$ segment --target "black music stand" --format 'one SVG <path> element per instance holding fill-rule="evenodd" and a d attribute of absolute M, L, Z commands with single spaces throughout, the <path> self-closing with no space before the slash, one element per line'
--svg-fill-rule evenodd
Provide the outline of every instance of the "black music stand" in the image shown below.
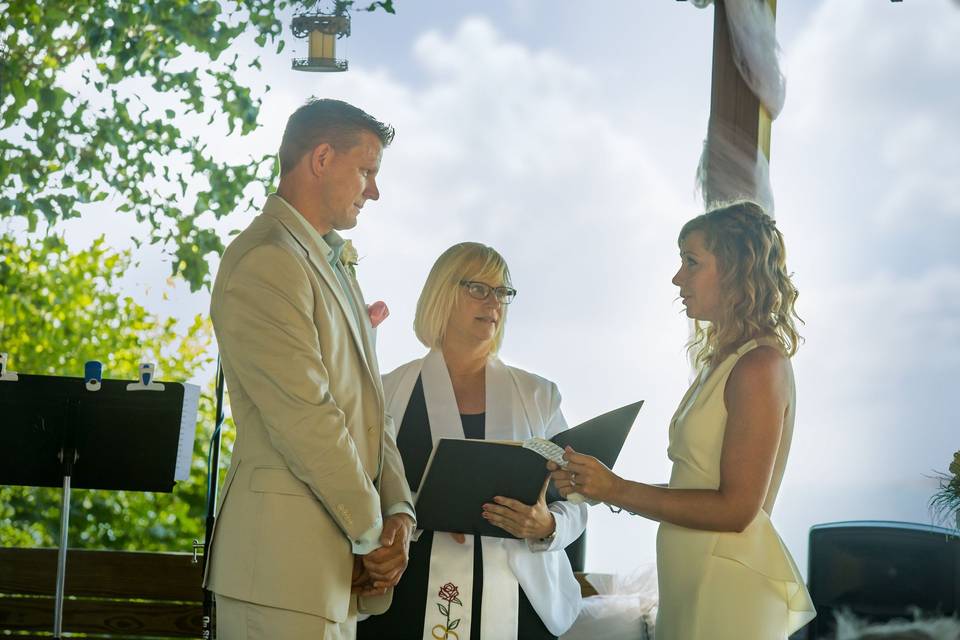
<path fill-rule="evenodd" d="M 16 381 L 0 381 L 0 485 L 62 487 L 61 523 L 54 618 L 54 638 L 61 638 L 65 571 L 68 539 L 70 488 L 171 492 L 177 479 L 188 477 L 195 428 L 199 389 L 192 385 L 164 382 L 162 390 L 128 390 L 129 381 L 103 380 L 98 391 L 88 390 L 83 378 L 18 374 Z"/>

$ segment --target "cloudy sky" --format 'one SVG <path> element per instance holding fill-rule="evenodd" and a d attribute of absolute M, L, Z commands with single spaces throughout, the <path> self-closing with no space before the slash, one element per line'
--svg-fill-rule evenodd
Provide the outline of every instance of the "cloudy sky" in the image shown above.
<path fill-rule="evenodd" d="M 393 312 L 379 334 L 379 355 L 385 371 L 423 353 L 411 330 L 415 301 L 431 263 L 448 245 L 468 239 L 492 244 L 508 259 L 519 295 L 510 312 L 503 359 L 557 381 L 570 424 L 641 397 L 647 400 L 616 470 L 631 479 L 661 483 L 670 473 L 665 454 L 667 423 L 691 376 L 683 352 L 688 327 L 670 280 L 678 265 L 675 237 L 682 223 L 700 211 L 693 180 L 709 112 L 712 9 L 698 10 L 689 3 L 610 0 L 586 12 L 584 3 L 519 0 L 419 2 L 398 0 L 397 15 L 356 14 L 351 37 L 342 49 L 351 63 L 347 74 L 299 74 L 289 70 L 289 52 L 264 56 L 264 72 L 243 77 L 251 85 L 271 84 L 261 114 L 262 129 L 244 139 L 223 140 L 214 128 L 197 133 L 233 159 L 276 151 L 287 115 L 310 95 L 344 98 L 397 126 L 397 140 L 385 153 L 380 179 L 382 199 L 366 207 L 352 236 L 362 258 L 358 271 L 369 300 L 385 299 Z M 787 80 L 787 104 L 773 127 L 771 173 L 779 224 L 785 233 L 807 340 L 795 360 L 800 403 L 793 449 L 774 519 L 801 568 L 806 568 L 808 529 L 816 523 L 863 518 L 931 522 L 926 504 L 960 439 L 960 419 L 948 408 L 960 371 L 960 185 L 951 170 L 960 167 L 960 56 L 960 4 L 947 0 L 829 0 L 779 3 L 778 30 Z M 655 524 L 597 507 L 591 511 L 587 569 L 620 573 L 654 560 Z M 169 268 L 155 250 L 147 250 L 124 286 L 155 311 L 183 317 L 206 311 L 209 296 L 163 286 Z M 110 220 L 110 243 L 125 248 L 135 227 L 109 211 L 95 210 L 68 232 L 79 246 L 104 229 L 90 218 Z M 240 213 L 222 221 L 223 233 L 246 225 L 252 214 Z"/>

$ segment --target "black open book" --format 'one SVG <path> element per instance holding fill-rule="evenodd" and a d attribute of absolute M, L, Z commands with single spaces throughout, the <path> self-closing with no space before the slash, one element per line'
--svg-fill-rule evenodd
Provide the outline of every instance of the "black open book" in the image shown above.
<path fill-rule="evenodd" d="M 555 444 L 561 451 L 568 445 L 578 452 L 594 456 L 612 469 L 643 402 L 639 401 L 598 416 L 556 435 L 548 441 L 536 438 L 524 442 L 453 439 L 441 438 L 431 454 L 418 491 L 415 505 L 418 527 L 425 530 L 446 531 L 500 537 L 513 537 L 507 532 L 481 518 L 482 504 L 499 495 L 512 498 L 529 505 L 536 502 L 548 476 L 546 461 L 556 454 Z M 551 484 L 547 496 L 548 502 L 562 499 Z"/>

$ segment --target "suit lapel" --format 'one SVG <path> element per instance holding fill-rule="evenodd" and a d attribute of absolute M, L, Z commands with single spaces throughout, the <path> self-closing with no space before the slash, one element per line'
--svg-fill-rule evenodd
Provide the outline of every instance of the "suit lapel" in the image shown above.
<path fill-rule="evenodd" d="M 359 326 L 352 306 L 332 267 L 327 261 L 323 251 L 314 240 L 306 227 L 308 223 L 277 196 L 272 194 L 267 200 L 262 213 L 275 219 L 282 224 L 305 251 L 310 262 L 332 292 L 343 313 L 351 335 L 369 374 L 374 379 L 376 369 L 371 366 L 372 346 Z M 355 296 L 359 294 L 358 288 L 348 274 L 346 279 Z M 362 312 L 362 296 L 355 299 Z"/>
<path fill-rule="evenodd" d="M 366 314 L 366 304 L 361 291 L 359 284 L 354 275 L 347 272 L 346 276 L 346 280 L 357 303 L 359 311 L 361 315 L 360 322 L 359 333 L 361 337 L 368 367 L 375 379 L 380 377 L 379 369 L 376 357 L 375 344 L 373 338 L 373 329 Z"/>

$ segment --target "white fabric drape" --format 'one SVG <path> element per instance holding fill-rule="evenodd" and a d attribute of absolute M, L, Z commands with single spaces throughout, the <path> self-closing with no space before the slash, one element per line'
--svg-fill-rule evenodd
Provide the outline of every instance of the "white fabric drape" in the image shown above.
<path fill-rule="evenodd" d="M 769 163 L 765 155 L 752 144 L 748 146 L 734 130 L 721 124 L 715 123 L 709 137 L 705 140 L 696 175 L 696 188 L 708 210 L 718 203 L 707 200 L 707 164 L 709 156 L 713 154 L 714 162 L 709 169 L 715 174 L 710 177 L 714 185 L 723 185 L 721 191 L 728 195 L 723 199 L 734 199 L 747 198 L 761 205 L 771 218 L 775 218 L 775 203 L 770 182 Z"/>
<path fill-rule="evenodd" d="M 775 18 L 767 0 L 724 0 L 732 44 L 734 61 L 746 83 L 767 109 L 772 120 L 778 116 L 785 102 L 786 82 L 779 63 L 780 48 L 775 35 Z M 703 8 L 712 4 L 713 0 L 691 0 L 694 7 Z"/>
<path fill-rule="evenodd" d="M 786 82 L 779 63 L 780 50 L 775 33 L 775 18 L 767 0 L 724 0 L 734 62 L 746 84 L 767 110 L 772 120 L 777 117 L 784 105 Z M 770 216 L 774 218 L 774 201 L 770 180 L 768 158 L 756 148 L 756 142 L 743 140 L 739 132 L 714 121 L 703 149 L 697 172 L 697 187 L 708 210 L 721 203 L 707 199 L 707 169 L 709 157 L 710 182 L 721 195 L 718 200 L 749 199 L 761 205 Z M 704 8 L 712 4 L 714 0 L 690 0 L 695 7 Z"/>

